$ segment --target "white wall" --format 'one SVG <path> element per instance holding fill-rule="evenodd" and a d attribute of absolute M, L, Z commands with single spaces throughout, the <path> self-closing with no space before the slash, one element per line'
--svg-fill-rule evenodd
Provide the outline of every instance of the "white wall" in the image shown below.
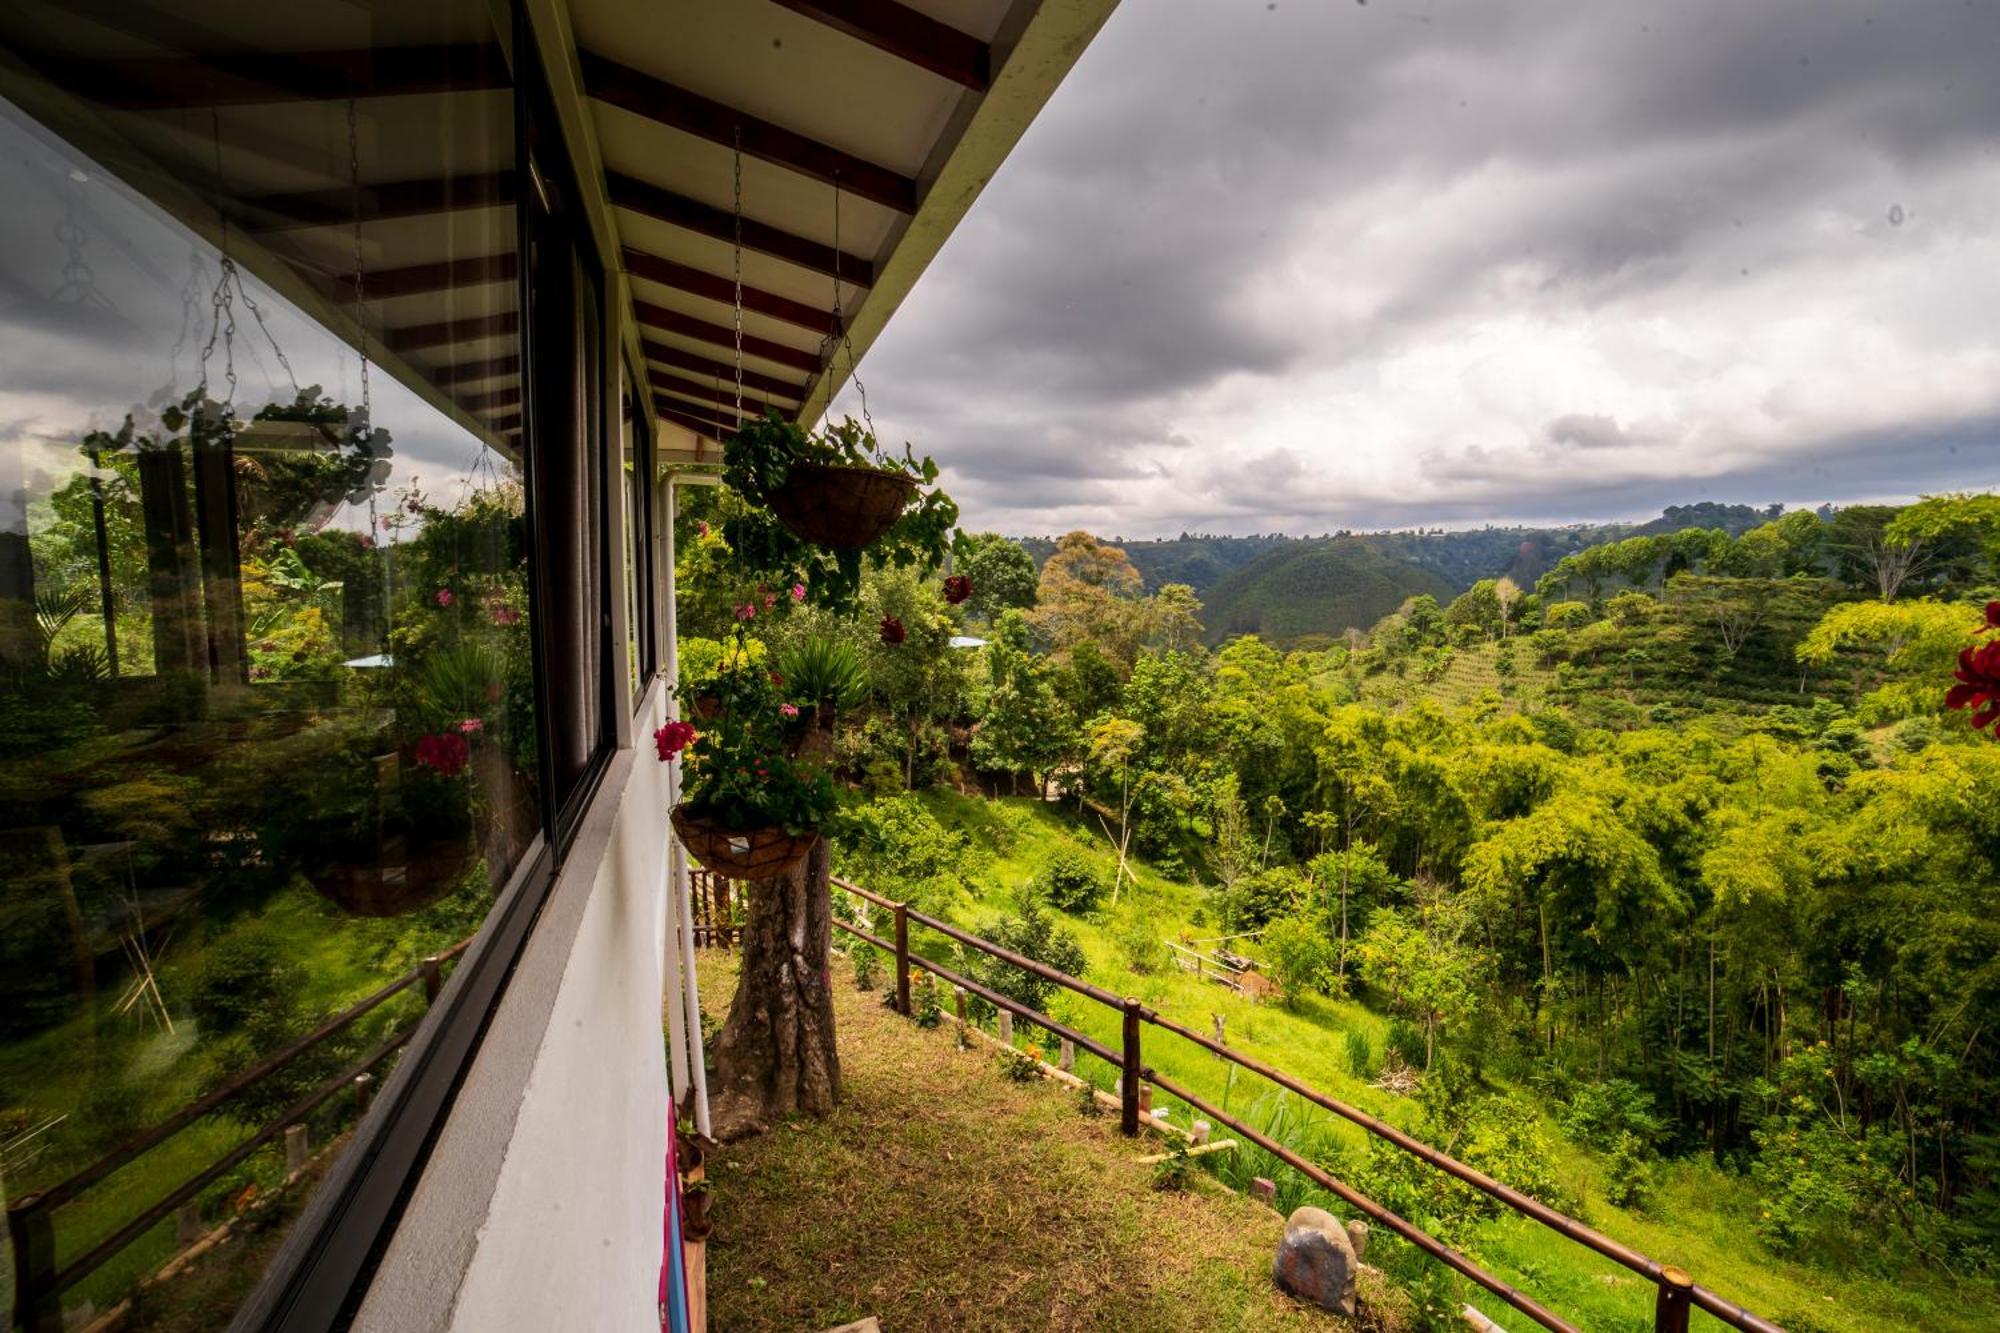
<path fill-rule="evenodd" d="M 618 752 L 503 1000 L 354 1326 L 366 1333 L 412 1333 L 435 1330 L 606 1333 L 658 1328 L 656 1303 L 669 1103 L 661 1019 L 667 826 L 666 768 L 643 746 Z M 664 720 L 667 699 L 656 684 L 632 730 L 644 738 Z"/>

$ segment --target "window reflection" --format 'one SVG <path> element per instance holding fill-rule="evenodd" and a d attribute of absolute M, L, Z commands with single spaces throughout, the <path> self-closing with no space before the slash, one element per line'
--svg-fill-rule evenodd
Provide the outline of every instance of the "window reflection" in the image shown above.
<path fill-rule="evenodd" d="M 297 1117 L 303 1149 L 281 1136 L 203 1185 L 190 1206 L 126 1236 L 154 1203 L 408 1031 L 427 996 L 419 983 L 236 1092 L 237 1082 L 325 1020 L 472 933 L 542 824 L 521 476 L 513 104 L 483 3 L 415 3 L 377 24 L 343 3 L 268 10 L 215 2 L 173 8 L 9 6 L 0 39 L 34 74 L 0 81 L 0 644 L 0 1146 L 0 1186 L 9 1200 L 58 1184 L 215 1090 L 232 1097 L 51 1213 L 61 1308 L 109 1308 L 196 1239 L 233 1229 L 202 1257 L 201 1312 L 178 1309 L 164 1287 L 141 1300 L 136 1327 L 220 1327 L 283 1233 L 365 1107 L 368 1082 L 341 1085 Z"/>

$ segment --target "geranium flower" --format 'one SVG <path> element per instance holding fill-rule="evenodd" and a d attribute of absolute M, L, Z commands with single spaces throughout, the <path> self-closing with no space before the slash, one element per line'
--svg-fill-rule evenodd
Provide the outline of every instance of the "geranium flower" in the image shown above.
<path fill-rule="evenodd" d="M 2000 638 L 1976 647 L 1967 647 L 1960 652 L 1955 677 L 1960 683 L 1951 688 L 1945 699 L 1947 708 L 1968 710 L 1971 726 L 1983 730 L 2000 720 Z"/>
<path fill-rule="evenodd" d="M 897 646 L 905 642 L 907 634 L 904 624 L 899 618 L 892 615 L 882 617 L 879 629 L 879 636 L 882 643 L 891 646 Z"/>
<path fill-rule="evenodd" d="M 782 688 L 784 684 L 784 678 L 782 674 L 776 671 L 770 671 L 768 674 L 768 679 L 773 686 Z"/>
<path fill-rule="evenodd" d="M 418 765 L 429 768 L 443 777 L 455 777 L 463 771 L 469 759 L 470 749 L 464 735 L 449 733 L 427 735 L 418 740 L 414 748 L 414 760 Z"/>
<path fill-rule="evenodd" d="M 704 538 L 708 537 L 710 533 L 710 525 L 705 521 L 698 521 L 696 526 L 698 536 Z"/>
<path fill-rule="evenodd" d="M 695 743 L 699 736 L 698 731 L 689 722 L 674 720 L 666 723 L 654 733 L 658 758 L 663 762 L 670 761 Z"/>
<path fill-rule="evenodd" d="M 442 608 L 449 608 L 456 601 L 455 596 L 449 588 L 440 588 L 435 595 L 436 604 Z"/>
<path fill-rule="evenodd" d="M 788 718 L 795 718 L 799 716 L 800 710 L 797 705 L 788 702 L 781 705 L 780 710 L 781 714 Z"/>
<path fill-rule="evenodd" d="M 795 603 L 799 603 L 804 601 L 806 594 L 806 589 L 802 583 L 795 583 L 790 590 L 790 596 Z"/>
<path fill-rule="evenodd" d="M 738 606 L 735 611 L 736 618 L 742 621 L 748 621 L 755 618 L 757 608 L 754 603 L 747 602 Z"/>
<path fill-rule="evenodd" d="M 462 719 L 453 725 L 453 729 L 462 735 L 469 736 L 483 732 L 484 724 L 483 719 L 476 717 Z"/>
<path fill-rule="evenodd" d="M 517 624 L 521 618 L 521 612 L 517 609 L 502 603 L 496 602 L 493 606 L 491 614 L 493 622 L 498 626 L 511 626 Z"/>
<path fill-rule="evenodd" d="M 955 605 L 960 604 L 967 600 L 973 593 L 973 583 L 966 575 L 954 574 L 943 579 L 943 593 L 948 603 Z"/>
<path fill-rule="evenodd" d="M 762 594 L 761 599 L 763 609 L 767 612 L 773 610 L 776 604 L 776 594 L 767 591 Z"/>
<path fill-rule="evenodd" d="M 1987 603 L 1984 609 L 1985 629 L 2000 629 L 2000 600 L 1994 600 Z"/>

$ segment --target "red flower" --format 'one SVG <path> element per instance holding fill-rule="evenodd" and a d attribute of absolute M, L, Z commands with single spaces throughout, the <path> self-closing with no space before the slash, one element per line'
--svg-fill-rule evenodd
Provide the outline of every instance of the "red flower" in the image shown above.
<path fill-rule="evenodd" d="M 442 608 L 447 608 L 454 604 L 455 596 L 449 588 L 440 588 L 435 595 L 436 604 Z"/>
<path fill-rule="evenodd" d="M 414 746 L 414 760 L 418 765 L 429 768 L 443 777 L 455 777 L 464 770 L 469 759 L 469 743 L 463 735 L 452 733 L 425 735 Z"/>
<path fill-rule="evenodd" d="M 1985 629 L 2000 629 L 2000 600 L 1987 602 L 1984 611 Z"/>
<path fill-rule="evenodd" d="M 892 616 L 884 616 L 880 622 L 879 635 L 881 642 L 890 646 L 900 645 L 905 642 L 907 635 L 905 627 L 899 618 Z"/>
<path fill-rule="evenodd" d="M 784 678 L 781 673 L 774 671 L 768 672 L 768 677 L 771 684 L 776 687 L 782 687 L 784 683 Z"/>
<path fill-rule="evenodd" d="M 654 733 L 658 758 L 663 762 L 669 761 L 688 748 L 698 739 L 698 731 L 688 722 L 676 720 L 666 723 Z"/>
<path fill-rule="evenodd" d="M 943 593 L 947 602 L 954 605 L 961 604 L 973 594 L 973 582 L 965 575 L 954 574 L 943 579 Z"/>
<path fill-rule="evenodd" d="M 1960 683 L 1950 688 L 1945 701 L 1948 708 L 1970 710 L 1970 724 L 1976 729 L 1985 729 L 2000 720 L 2000 638 L 1976 647 L 1967 647 L 1961 651 L 1955 676 Z"/>

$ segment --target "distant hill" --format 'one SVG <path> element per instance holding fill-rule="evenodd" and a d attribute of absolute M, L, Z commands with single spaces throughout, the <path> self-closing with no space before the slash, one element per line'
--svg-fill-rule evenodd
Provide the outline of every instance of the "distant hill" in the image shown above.
<path fill-rule="evenodd" d="M 1444 601 L 1455 595 L 1453 584 L 1437 572 L 1380 548 L 1376 538 L 1350 536 L 1290 542 L 1271 550 L 1224 577 L 1205 592 L 1202 618 L 1212 642 L 1247 633 L 1283 643 L 1309 636 L 1337 637 L 1348 626 L 1367 627 L 1396 609 L 1408 597 L 1428 593 Z"/>
<path fill-rule="evenodd" d="M 1698 527 L 1719 527 L 1737 535 L 1778 515 L 1778 509 L 1706 502 L 1669 508 L 1648 523 L 1578 524 L 1553 528 L 1497 527 L 1463 530 L 1413 530 L 1298 537 L 1275 534 L 1238 537 L 1185 534 L 1173 539 L 1118 541 L 1152 590 L 1169 583 L 1189 584 L 1204 604 L 1203 620 L 1212 642 L 1248 632 L 1283 643 L 1309 636 L 1338 637 L 1347 627 L 1366 628 L 1412 595 L 1429 593 L 1446 602 L 1480 579 L 1508 576 L 1527 589 L 1566 554 L 1611 540 Z M 1055 549 L 1053 537 L 1021 539 L 1038 565 Z"/>

